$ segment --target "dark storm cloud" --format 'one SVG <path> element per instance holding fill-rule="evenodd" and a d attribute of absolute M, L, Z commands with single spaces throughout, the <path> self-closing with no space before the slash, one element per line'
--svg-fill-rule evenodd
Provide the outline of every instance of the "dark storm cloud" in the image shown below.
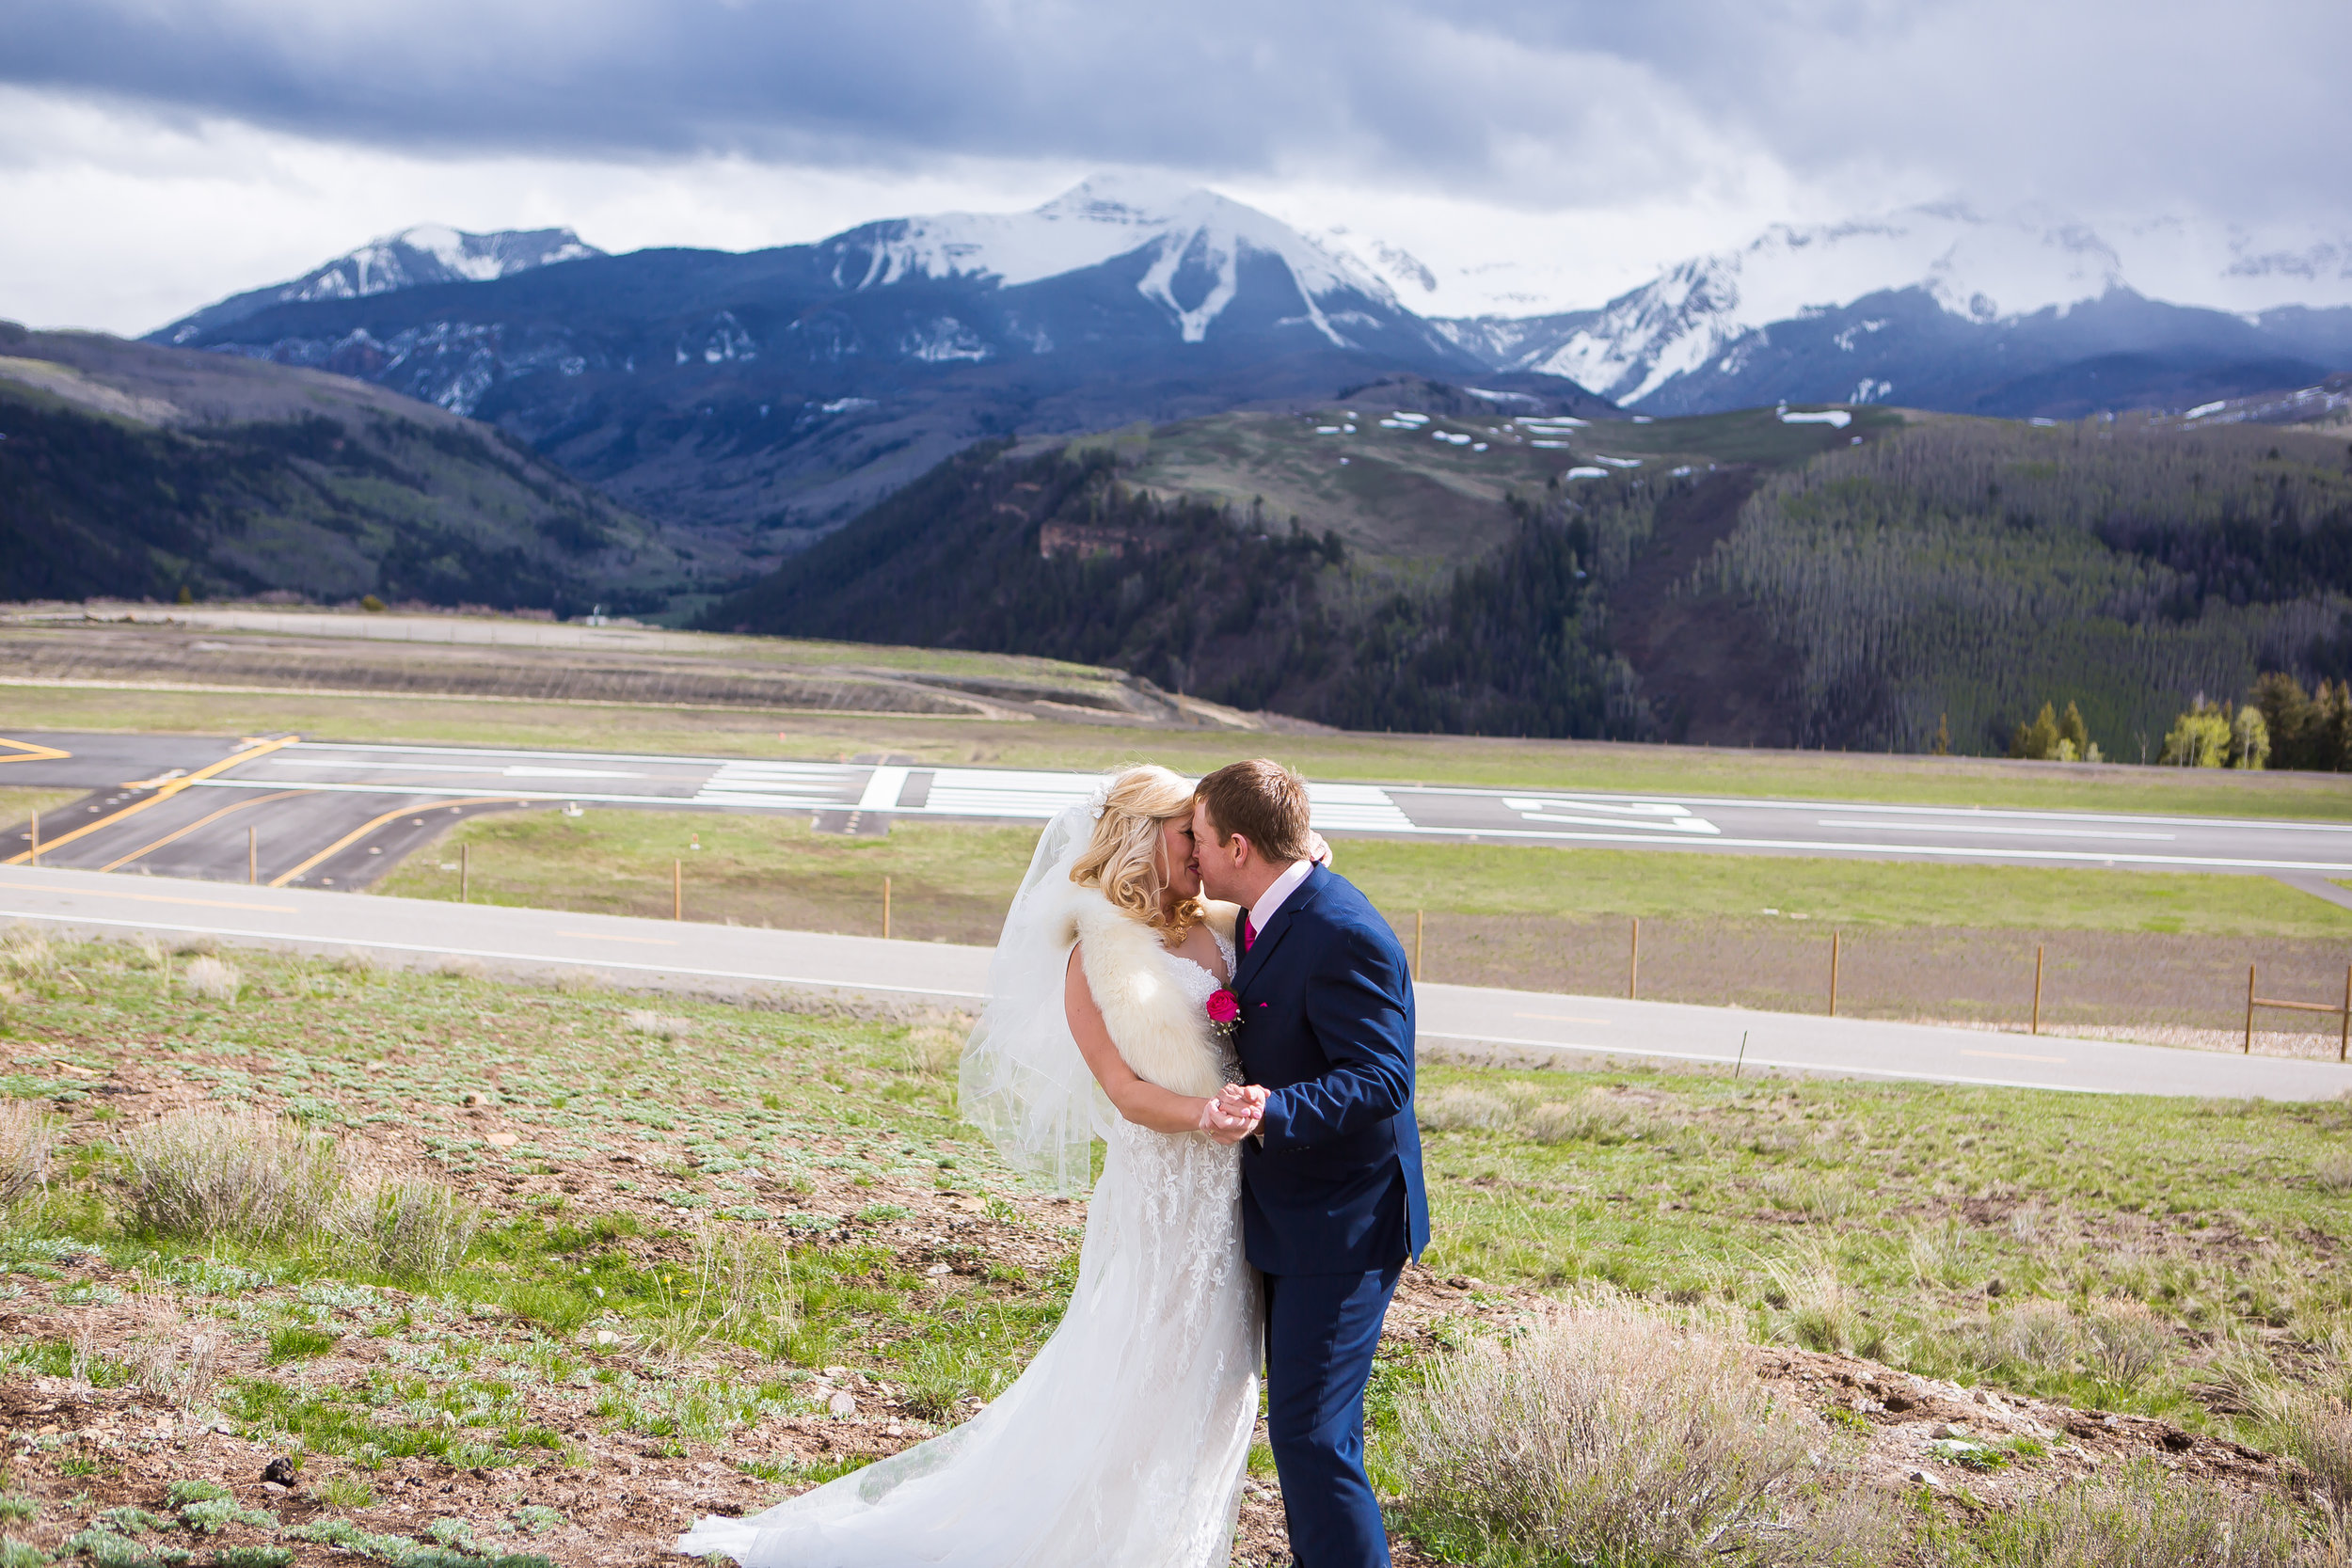
<path fill-rule="evenodd" d="M 1477 7 L 1414 0 L 1139 6 L 1111 1 L 739 0 L 401 1 L 0 0 L 0 79 L 181 114 L 213 114 L 322 138 L 430 153 L 503 152 L 658 158 L 712 150 L 796 163 L 914 166 L 947 155 L 1155 164 L 1218 175 L 1317 175 L 1533 203 L 1690 192 L 1751 154 L 1817 182 L 1853 173 L 2008 198 L 2196 204 L 2259 216 L 2341 210 L 2339 162 L 2352 113 L 2331 78 L 2352 49 L 2352 6 L 2247 0 L 2224 12 L 2164 0 L 2133 4 L 1905 0 L 1483 0 Z"/>

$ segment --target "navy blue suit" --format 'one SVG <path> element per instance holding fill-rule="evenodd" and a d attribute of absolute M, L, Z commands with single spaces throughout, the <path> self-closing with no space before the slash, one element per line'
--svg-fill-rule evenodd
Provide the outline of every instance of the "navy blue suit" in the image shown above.
<path fill-rule="evenodd" d="M 1426 1246 L 1429 1226 L 1413 1105 L 1415 1022 L 1410 973 L 1390 926 L 1351 884 L 1318 864 L 1284 902 L 1238 963 L 1231 985 L 1242 1007 L 1236 1045 L 1247 1080 L 1271 1091 L 1258 1134 L 1242 1145 L 1242 1210 L 1247 1257 L 1264 1275 L 1267 1307 L 1269 1425 L 1296 1568 L 1381 1568 L 1390 1560 L 1378 1504 L 1362 1468 L 1362 1402 L 1385 1310 L 1404 1262 Z"/>

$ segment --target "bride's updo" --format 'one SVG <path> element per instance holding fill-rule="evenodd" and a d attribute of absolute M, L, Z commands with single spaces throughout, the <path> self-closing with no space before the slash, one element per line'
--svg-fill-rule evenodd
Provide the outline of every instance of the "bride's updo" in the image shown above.
<path fill-rule="evenodd" d="M 1089 847 L 1073 863 L 1069 877 L 1073 883 L 1099 887 L 1114 906 L 1150 926 L 1168 930 L 1178 940 L 1207 917 L 1205 908 L 1197 896 L 1178 903 L 1171 914 L 1163 912 L 1160 896 L 1164 884 L 1155 865 L 1161 825 L 1168 819 L 1191 816 L 1194 787 L 1170 770 L 1152 764 L 1123 770 L 1111 781 Z"/>

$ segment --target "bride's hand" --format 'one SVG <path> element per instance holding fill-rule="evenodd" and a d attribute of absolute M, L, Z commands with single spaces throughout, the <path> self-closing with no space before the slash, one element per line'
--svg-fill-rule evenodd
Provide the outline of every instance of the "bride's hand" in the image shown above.
<path fill-rule="evenodd" d="M 1201 1103 L 1197 1128 L 1221 1143 L 1231 1145 L 1238 1142 L 1255 1129 L 1260 1118 L 1254 1111 L 1232 1105 L 1222 1099 L 1204 1099 Z"/>
<path fill-rule="evenodd" d="M 1329 844 L 1317 832 L 1311 831 L 1308 836 L 1309 860 L 1312 863 L 1322 864 L 1327 869 L 1332 865 L 1333 856 Z"/>

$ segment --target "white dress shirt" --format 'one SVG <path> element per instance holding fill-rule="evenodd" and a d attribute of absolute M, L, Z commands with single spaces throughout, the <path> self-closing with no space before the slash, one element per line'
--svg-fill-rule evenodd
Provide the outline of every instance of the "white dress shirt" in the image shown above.
<path fill-rule="evenodd" d="M 1254 931 L 1262 935 L 1286 900 L 1309 876 L 1316 863 L 1302 859 L 1292 863 L 1265 891 L 1250 908 L 1248 918 Z"/>

